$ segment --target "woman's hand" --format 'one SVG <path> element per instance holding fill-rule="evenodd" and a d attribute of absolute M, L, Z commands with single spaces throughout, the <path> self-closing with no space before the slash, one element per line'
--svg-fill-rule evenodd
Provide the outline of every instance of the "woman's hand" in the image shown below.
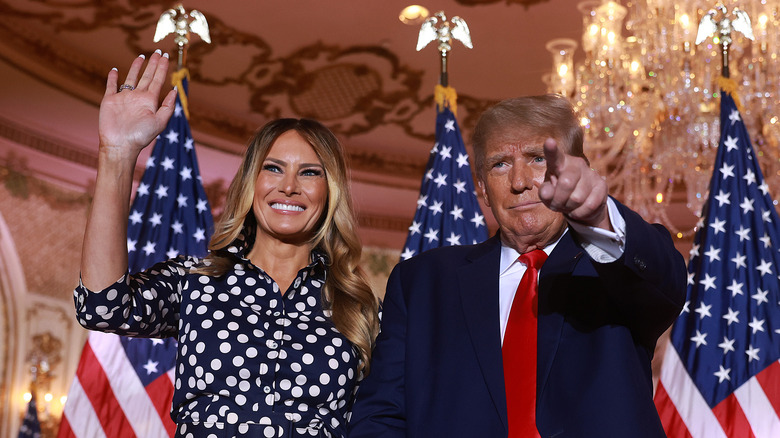
<path fill-rule="evenodd" d="M 134 88 L 118 89 L 119 72 L 115 69 L 111 70 L 108 75 L 105 93 L 100 106 L 99 119 L 99 137 L 101 154 L 106 154 L 109 160 L 130 160 L 134 163 L 140 151 L 149 144 L 164 128 L 174 109 L 175 89 L 168 93 L 160 106 L 158 102 L 161 89 L 166 80 L 169 63 L 167 54 L 163 56 L 159 49 L 152 54 L 144 71 L 139 79 L 139 74 L 144 63 L 143 54 L 134 60 L 123 84 Z"/>

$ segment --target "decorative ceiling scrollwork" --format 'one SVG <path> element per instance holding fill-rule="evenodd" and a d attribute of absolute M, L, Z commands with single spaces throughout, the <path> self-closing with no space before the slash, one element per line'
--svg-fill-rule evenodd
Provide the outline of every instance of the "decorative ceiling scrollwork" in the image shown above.
<path fill-rule="evenodd" d="M 266 120 L 282 116 L 310 117 L 321 120 L 340 136 L 348 137 L 368 133 L 380 127 L 394 127 L 413 139 L 433 142 L 433 123 L 415 123 L 416 118 L 432 108 L 432 84 L 423 85 L 424 71 L 411 68 L 390 50 L 379 45 L 355 45 L 346 47 L 317 40 L 328 36 L 312 35 L 312 42 L 283 54 L 274 50 L 260 28 L 247 31 L 222 19 L 220 8 L 197 7 L 208 17 L 213 44 L 209 45 L 195 38 L 188 51 L 187 62 L 193 84 L 197 84 L 199 94 L 192 96 L 191 107 L 193 128 L 242 143 Z M 60 35 L 67 34 L 67 43 L 74 49 L 92 39 L 121 32 L 125 48 L 132 53 L 148 53 L 154 49 L 151 39 L 159 14 L 165 8 L 158 1 L 40 0 L 10 4 L 4 0 L 0 0 L 0 36 L 14 34 L 22 49 L 41 57 L 41 61 L 70 74 L 97 91 L 103 88 L 106 65 L 115 60 L 74 60 L 51 44 Z M 461 94 L 459 98 L 461 124 L 467 131 L 479 113 L 493 102 Z M 406 168 L 413 173 L 407 176 L 421 176 L 423 163 L 418 166 L 396 163 L 389 157 L 390 162 L 377 168 Z M 383 152 L 353 150 L 353 166 L 369 166 L 359 158 Z M 212 96 L 221 94 L 232 98 L 213 102 Z M 21 27 L 38 30 L 18 33 Z M 89 47 L 84 47 L 84 56 L 88 56 Z"/>

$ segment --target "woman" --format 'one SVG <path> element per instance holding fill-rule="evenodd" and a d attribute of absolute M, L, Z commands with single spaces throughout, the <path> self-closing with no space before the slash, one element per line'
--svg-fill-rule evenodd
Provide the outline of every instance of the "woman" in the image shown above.
<path fill-rule="evenodd" d="M 242 164 L 228 191 L 225 210 L 217 224 L 205 259 L 181 256 L 134 275 L 127 275 L 126 227 L 133 171 L 139 152 L 161 132 L 172 113 L 175 95 L 172 90 L 158 107 L 159 93 L 166 79 L 169 58 L 155 51 L 139 79 L 144 57 L 136 58 L 118 92 L 116 69 L 110 71 L 99 117 L 99 162 L 94 199 L 86 229 L 81 267 L 81 282 L 75 293 L 78 321 L 86 328 L 142 337 L 177 337 L 179 342 L 172 416 L 177 424 L 177 437 L 281 436 L 344 436 L 346 419 L 358 380 L 367 372 L 373 343 L 378 331 L 378 300 L 372 293 L 358 265 L 361 249 L 355 230 L 343 151 L 335 136 L 321 124 L 310 120 L 281 119 L 268 124 L 252 138 Z"/>

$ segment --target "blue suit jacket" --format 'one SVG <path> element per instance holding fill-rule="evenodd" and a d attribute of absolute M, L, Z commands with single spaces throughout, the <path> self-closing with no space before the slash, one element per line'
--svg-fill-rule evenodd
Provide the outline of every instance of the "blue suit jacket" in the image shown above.
<path fill-rule="evenodd" d="M 578 244 L 572 231 L 565 234 L 543 266 L 540 272 L 537 369 L 537 427 L 542 437 L 665 437 L 652 400 L 651 361 L 656 340 L 678 315 L 685 299 L 685 265 L 666 228 L 644 222 L 637 214 L 619 205 L 626 222 L 627 240 L 623 256 L 614 263 L 596 264 Z M 507 414 L 500 340 L 498 292 L 500 241 L 498 235 L 479 245 L 434 249 L 397 265 L 390 276 L 384 302 L 382 327 L 373 356 L 370 373 L 359 388 L 349 424 L 349 437 L 507 437 Z"/>

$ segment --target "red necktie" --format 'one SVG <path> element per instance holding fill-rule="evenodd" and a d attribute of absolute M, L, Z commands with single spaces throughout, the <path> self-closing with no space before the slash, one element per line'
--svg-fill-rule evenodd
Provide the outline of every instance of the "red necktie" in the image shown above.
<path fill-rule="evenodd" d="M 548 255 L 542 250 L 535 250 L 520 256 L 518 260 L 526 265 L 527 269 L 522 278 L 513 300 L 504 337 L 502 351 L 509 426 L 509 438 L 521 438 L 540 437 L 535 422 L 536 391 L 537 339 L 537 306 L 538 272 Z"/>

